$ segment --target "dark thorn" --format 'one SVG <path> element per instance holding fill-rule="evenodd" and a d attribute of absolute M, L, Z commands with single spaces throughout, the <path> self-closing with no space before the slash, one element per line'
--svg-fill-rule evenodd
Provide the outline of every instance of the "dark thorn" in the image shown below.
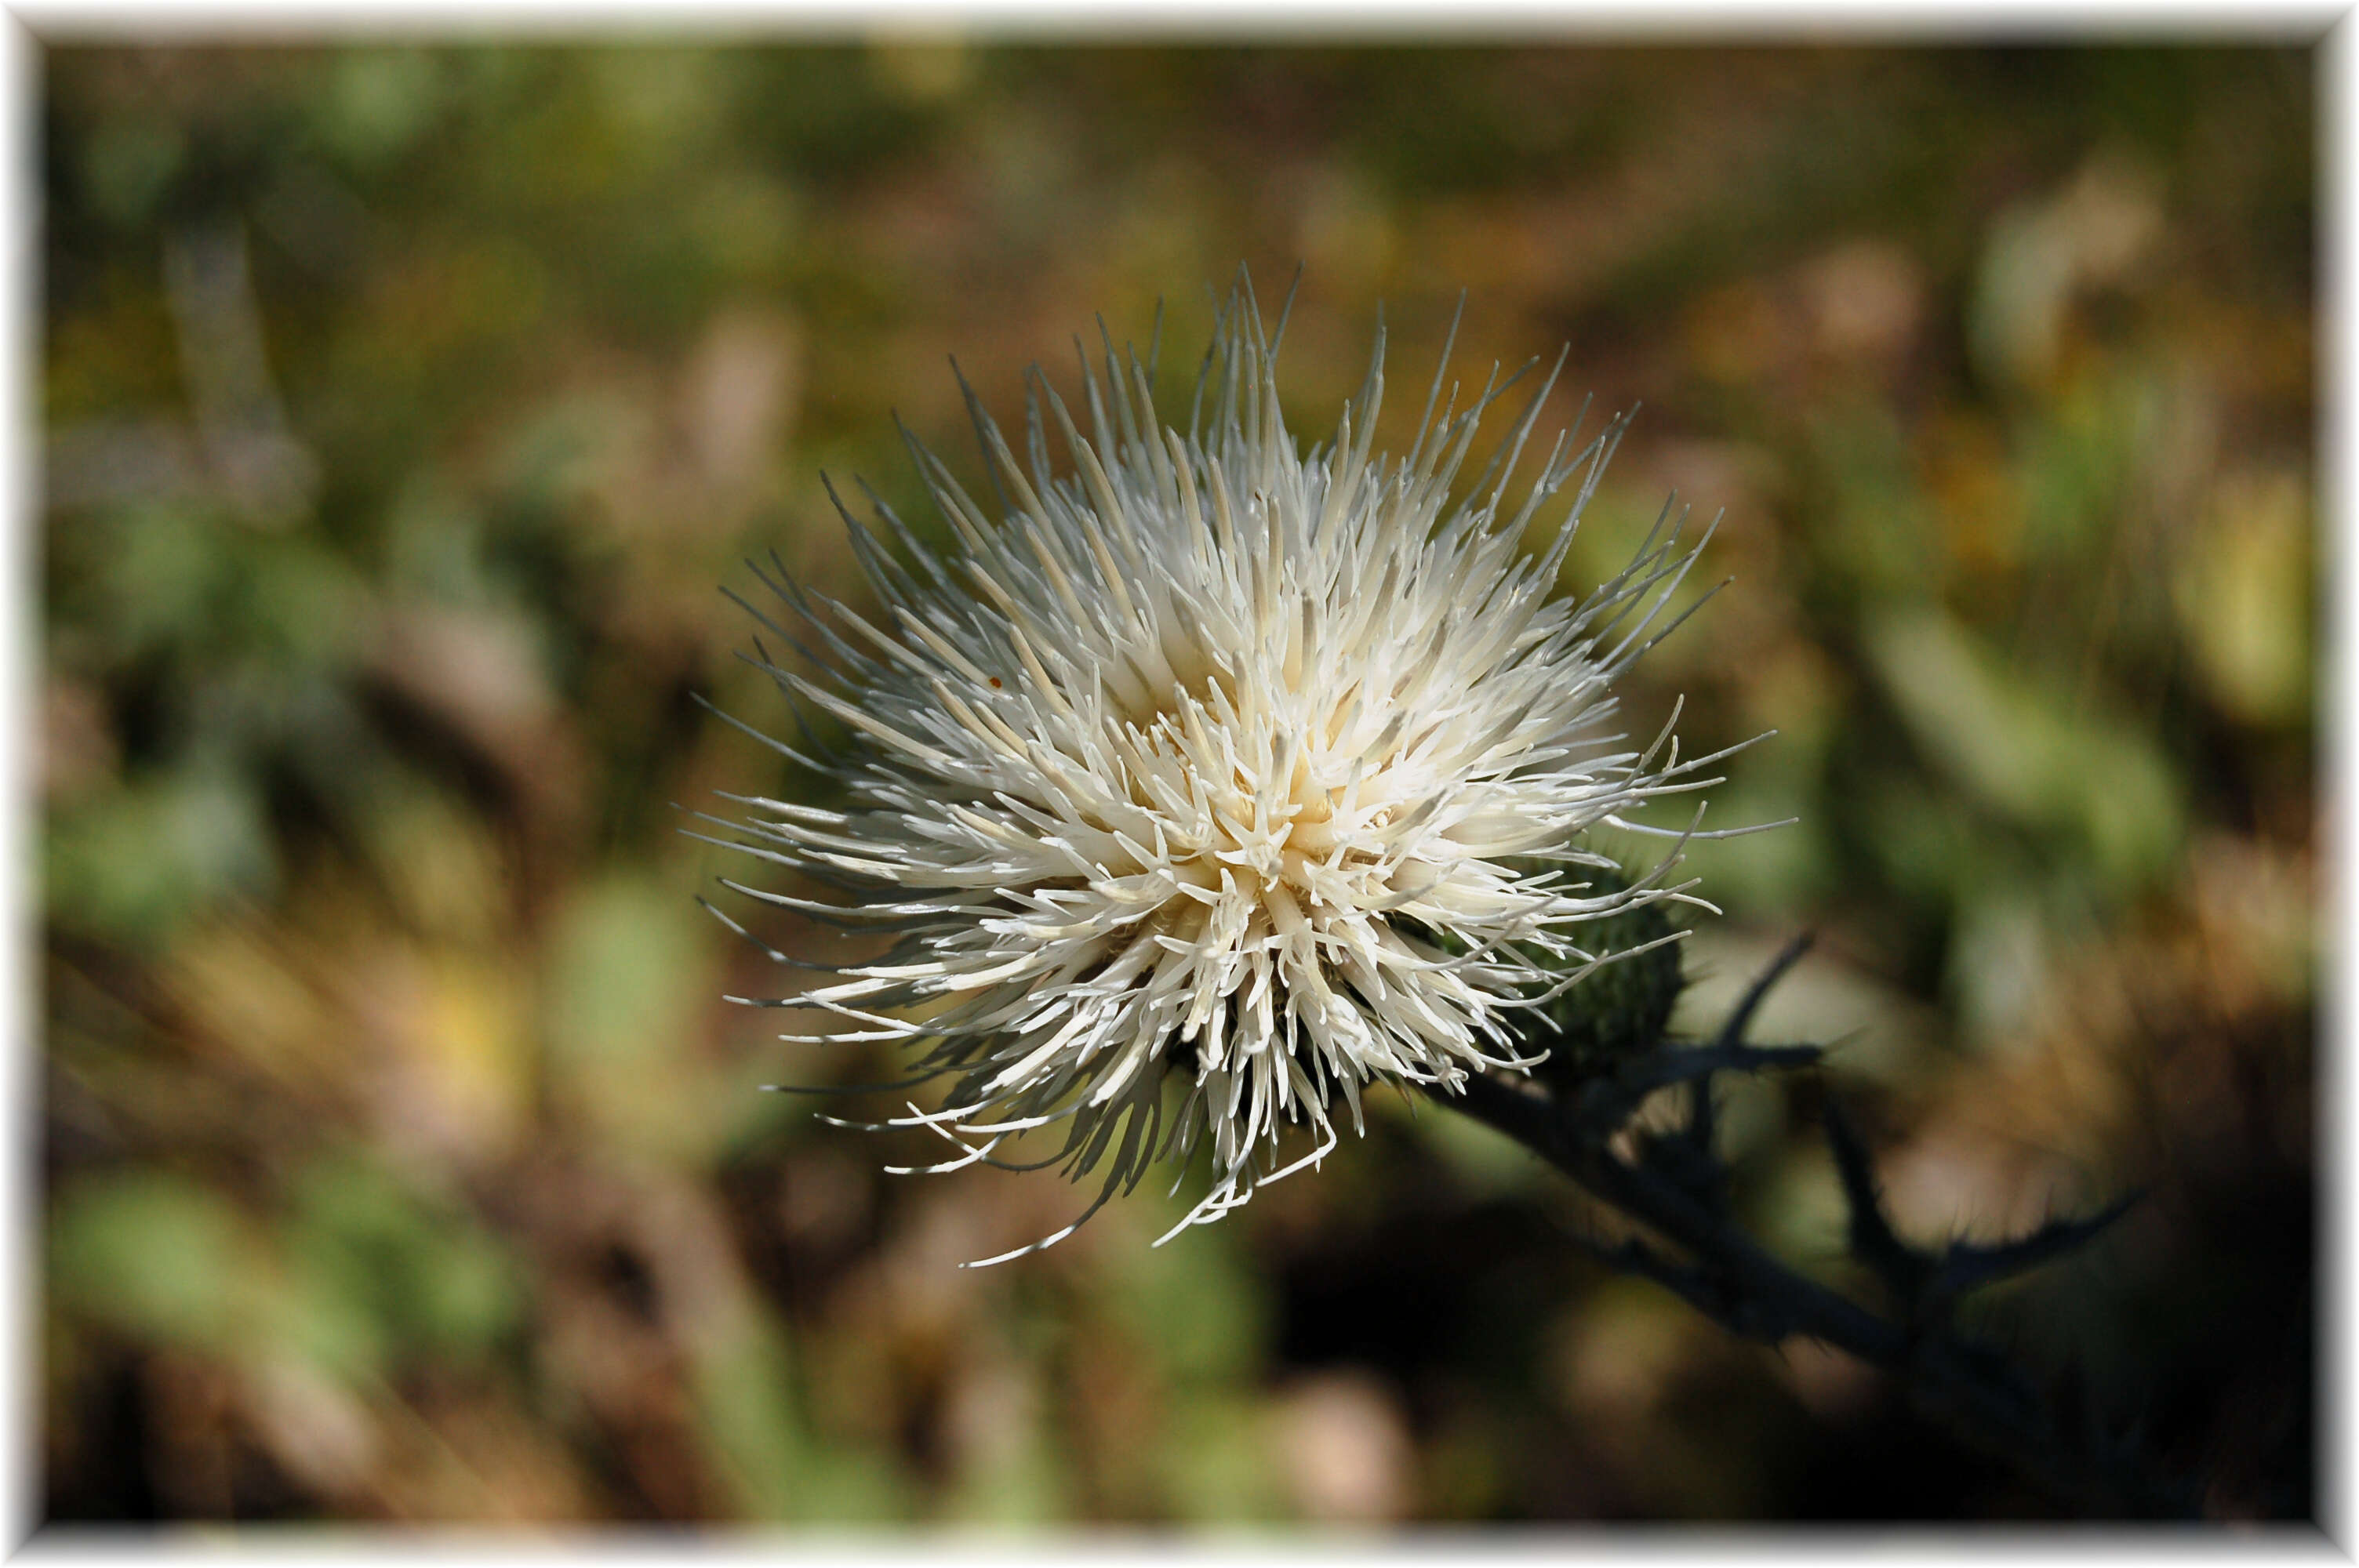
<path fill-rule="evenodd" d="M 1753 1046 L 1724 1042 L 1708 1046 L 1664 1050 L 1625 1061 L 1617 1071 L 1617 1085 L 1635 1100 L 1663 1087 L 1708 1079 L 1712 1074 L 1723 1071 L 1759 1072 L 1776 1068 L 1807 1067 L 1818 1064 L 1823 1052 L 1816 1045 Z"/>
<path fill-rule="evenodd" d="M 1848 1207 L 1848 1246 L 1853 1256 L 1868 1267 L 1913 1309 L 1922 1293 L 1930 1260 L 1908 1248 L 1895 1233 L 1886 1219 L 1870 1154 L 1839 1102 L 1830 1095 L 1823 1107 L 1825 1132 Z"/>
<path fill-rule="evenodd" d="M 1793 938 L 1753 983 L 1730 1015 L 1715 1044 L 1733 1045 L 1739 1044 L 1753 1015 L 1773 985 L 1798 963 L 1814 943 L 1816 934 L 1805 931 Z"/>
<path fill-rule="evenodd" d="M 2023 1238 L 1994 1245 L 1953 1244 L 1941 1257 L 1930 1289 L 1941 1297 L 1950 1298 L 2036 1269 L 2092 1241 L 2145 1197 L 2143 1192 L 2127 1195 L 2088 1218 L 2052 1220 Z"/>

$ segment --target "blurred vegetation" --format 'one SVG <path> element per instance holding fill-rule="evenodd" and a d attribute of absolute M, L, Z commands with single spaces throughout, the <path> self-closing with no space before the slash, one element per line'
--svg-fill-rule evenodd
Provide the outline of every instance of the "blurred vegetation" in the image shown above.
<path fill-rule="evenodd" d="M 1682 692 L 1690 747 L 1778 732 L 1735 761 L 1715 819 L 1801 821 L 1695 854 L 1728 919 L 1701 923 L 1689 957 L 1699 1024 L 1794 929 L 1823 934 L 1759 1034 L 1837 1041 L 1835 1080 L 1866 1115 L 1905 1227 L 1988 1234 L 2141 1184 L 2152 1196 L 2103 1245 L 1992 1303 L 1994 1326 L 2104 1420 L 2135 1418 L 2229 1517 L 2310 1511 L 2315 568 L 2313 62 L 2299 49 L 1045 49 L 889 38 L 849 48 L 49 48 L 44 66 L 42 726 L 46 1499 L 50 1519 L 940 1521 L 2037 1517 L 2038 1496 L 1914 1419 L 1878 1379 L 1831 1356 L 1734 1344 L 1650 1285 L 1603 1274 L 1572 1242 L 1592 1217 L 1529 1158 L 1475 1125 L 1382 1095 L 1366 1137 L 1220 1225 L 1149 1250 L 1179 1207 L 1144 1189 L 1049 1255 L 979 1273 L 952 1267 L 1062 1225 L 1081 1196 L 1049 1176 L 884 1177 L 909 1148 L 832 1129 L 762 1082 L 879 1076 L 890 1064 L 788 1046 L 723 998 L 796 983 L 693 906 L 728 859 L 674 832 L 714 791 L 810 788 L 692 700 L 781 721 L 716 588 L 770 548 L 802 579 L 857 595 L 819 471 L 917 500 L 890 412 L 944 451 L 965 428 L 947 351 L 1003 417 L 1093 313 L 1138 338 L 1167 297 L 1165 384 L 1177 390 L 1240 259 L 1272 297 L 1308 264 L 1285 352 L 1298 433 L 1321 435 L 1358 378 L 1379 298 L 1392 321 L 1396 387 L 1420 384 L 1462 285 L 1468 364 L 1572 345 L 1571 388 L 1641 415 L 1566 568 L 1570 589 L 1616 568 L 1670 490 L 1721 523 L 1705 569 L 1738 581 L 1647 661 L 1627 706 L 1649 733 Z M 1728 1107 L 1756 1226 L 1811 1268 L 1843 1269 L 1810 1093 L 1760 1085 Z M 767 922 L 766 941 L 810 953 L 814 930 Z"/>

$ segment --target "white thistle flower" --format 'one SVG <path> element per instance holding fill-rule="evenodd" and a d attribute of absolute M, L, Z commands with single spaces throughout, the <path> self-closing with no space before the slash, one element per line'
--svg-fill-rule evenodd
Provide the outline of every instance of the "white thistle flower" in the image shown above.
<path fill-rule="evenodd" d="M 1711 784 L 1664 739 L 1638 752 L 1613 732 L 1615 680 L 1667 627 L 1649 629 L 1697 554 L 1660 524 L 1628 568 L 1577 603 L 1553 595 L 1560 561 L 1624 422 L 1573 450 L 1563 433 L 1510 515 L 1500 508 L 1554 371 L 1464 498 L 1449 497 L 1482 413 L 1506 389 L 1496 372 L 1468 410 L 1440 403 L 1449 346 L 1406 457 L 1372 452 L 1385 340 L 1330 444 L 1300 453 L 1281 419 L 1270 340 L 1245 286 L 1221 312 L 1184 434 L 1158 423 L 1147 365 L 1106 347 L 1103 384 L 1084 358 L 1089 438 L 1035 371 L 1023 465 L 968 393 L 1000 508 L 995 522 L 914 438 L 910 449 L 957 544 L 934 551 L 870 494 L 898 553 L 844 514 L 882 611 L 875 618 L 756 571 L 817 639 L 818 680 L 757 659 L 784 692 L 847 726 L 850 747 L 818 757 L 762 739 L 843 784 L 843 810 L 750 796 L 736 848 L 850 893 L 847 906 L 723 882 L 763 902 L 898 935 L 882 958 L 828 968 L 831 982 L 766 1005 L 823 1009 L 845 1026 L 819 1039 L 931 1043 L 907 1085 L 952 1076 L 943 1106 L 878 1125 L 927 1127 L 962 1150 L 937 1171 L 984 1161 L 1010 1135 L 1067 1122 L 1056 1164 L 1107 1174 L 1082 1220 L 1158 1160 L 1210 1144 L 1212 1188 L 1173 1231 L 1214 1218 L 1333 1148 L 1338 1099 L 1360 1129 L 1362 1087 L 1379 1082 L 1456 1089 L 1483 1067 L 1530 1068 L 1510 1022 L 1608 957 L 1583 946 L 1584 927 L 1633 903 L 1685 893 L 1660 881 L 1677 852 L 1632 887 L 1585 877 L 1615 865 L 1584 840 L 1601 824 L 1644 832 L 1626 814 L 1660 795 Z M 1535 512 L 1578 475 L 1567 516 L 1542 554 L 1518 549 Z M 1280 1130 L 1307 1123 L 1310 1152 L 1280 1164 Z M 1052 475 L 1045 422 L 1060 432 L 1073 472 Z"/>

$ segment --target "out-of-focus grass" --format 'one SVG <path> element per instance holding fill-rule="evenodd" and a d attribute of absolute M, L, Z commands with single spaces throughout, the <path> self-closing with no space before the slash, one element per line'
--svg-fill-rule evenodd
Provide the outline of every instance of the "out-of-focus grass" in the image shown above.
<path fill-rule="evenodd" d="M 46 1477 L 51 1518 L 967 1520 L 2020 1516 L 2042 1505 L 1835 1357 L 1737 1346 L 1649 1287 L 1601 1275 L 1566 1235 L 1593 1218 L 1480 1129 L 1378 1096 L 1367 1137 L 1212 1229 L 1148 1250 L 1185 1201 L 1140 1193 L 1049 1255 L 979 1274 L 953 1267 L 1060 1226 L 1086 1196 L 1046 1176 L 891 1181 L 875 1167 L 912 1151 L 832 1130 L 761 1082 L 885 1076 L 889 1061 L 775 1044 L 763 1016 L 722 1002 L 796 983 L 692 904 L 735 861 L 674 832 L 713 792 L 816 788 L 693 702 L 781 721 L 718 583 L 752 590 L 745 553 L 858 598 L 817 476 L 860 474 L 916 512 L 889 410 L 944 449 L 964 427 L 948 351 L 1002 416 L 1095 311 L 1135 338 L 1168 299 L 1163 384 L 1177 394 L 1239 260 L 1270 300 L 1307 264 L 1285 353 L 1298 431 L 1315 437 L 1356 383 L 1379 297 L 1393 324 L 1396 389 L 1419 387 L 1462 285 L 1469 365 L 1572 344 L 1571 387 L 1641 415 L 1566 567 L 1573 591 L 1616 568 L 1669 493 L 1721 521 L 1703 573 L 1738 581 L 1644 665 L 1627 708 L 1649 732 L 1682 692 L 1690 746 L 1779 732 L 1734 761 L 1712 818 L 1801 822 L 1692 854 L 1729 918 L 1698 929 L 1686 1016 L 1700 1027 L 1794 927 L 1825 934 L 1763 1029 L 1837 1042 L 1833 1083 L 1869 1114 L 1907 1226 L 1988 1233 L 2141 1183 L 2155 1195 L 2104 1248 L 1989 1304 L 1993 1324 L 2105 1420 L 2137 1418 L 2232 1515 L 2309 1510 L 2312 951 L 2312 81 L 2295 49 L 1045 49 L 890 42 L 828 49 L 52 48 L 45 56 L 43 772 Z M 1725 1117 L 1762 1233 L 1835 1274 L 1832 1191 L 1806 1093 L 1745 1085 Z M 823 957 L 820 928 L 766 922 L 766 941 Z"/>

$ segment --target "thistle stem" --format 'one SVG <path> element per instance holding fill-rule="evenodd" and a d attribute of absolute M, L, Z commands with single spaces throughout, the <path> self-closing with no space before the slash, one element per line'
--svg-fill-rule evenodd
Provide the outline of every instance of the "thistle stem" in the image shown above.
<path fill-rule="evenodd" d="M 1575 1106 L 1526 1082 L 1478 1075 L 1455 1094 L 1435 1092 L 1434 1098 L 1526 1146 L 1597 1198 L 1680 1250 L 1686 1261 L 1672 1261 L 1638 1242 L 1603 1255 L 1610 1263 L 1658 1280 L 1734 1334 L 1772 1346 L 1798 1335 L 1833 1346 L 1899 1379 L 1914 1402 L 1975 1445 L 2007 1460 L 2056 1499 L 2087 1514 L 2156 1519 L 2197 1519 L 2201 1512 L 2187 1487 L 2154 1474 L 2136 1454 L 2095 1435 L 2074 1442 L 2027 1378 L 1987 1346 L 1963 1336 L 1944 1313 L 1887 1317 L 1798 1272 L 1745 1233 L 1726 1214 L 1659 1168 L 1619 1157 L 1610 1144 L 1614 1129 L 1582 1116 Z"/>

